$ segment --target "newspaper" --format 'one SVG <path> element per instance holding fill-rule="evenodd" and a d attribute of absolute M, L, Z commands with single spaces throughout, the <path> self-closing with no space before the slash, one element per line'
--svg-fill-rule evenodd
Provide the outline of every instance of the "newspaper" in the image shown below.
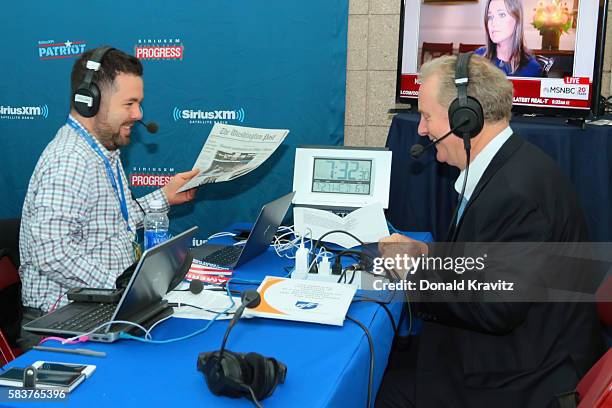
<path fill-rule="evenodd" d="M 181 188 L 179 192 L 185 191 L 203 184 L 220 182 L 232 180 L 248 173 L 255 169 L 268 159 L 283 141 L 290 131 L 286 129 L 262 129 L 215 123 L 193 167 L 199 169 L 200 173 Z"/>

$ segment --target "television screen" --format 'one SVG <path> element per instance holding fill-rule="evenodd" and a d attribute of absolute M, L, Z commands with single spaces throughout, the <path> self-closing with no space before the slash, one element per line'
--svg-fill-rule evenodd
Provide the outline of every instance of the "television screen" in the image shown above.
<path fill-rule="evenodd" d="M 462 0 L 458 1 L 426 0 L 407 0 L 402 2 L 397 97 L 399 102 L 414 102 L 418 95 L 419 85 L 416 77 L 422 63 L 438 56 L 470 51 L 488 58 L 509 76 L 514 86 L 514 105 L 520 109 L 536 111 L 546 109 L 580 110 L 588 113 L 598 92 L 601 73 L 600 61 L 603 50 L 598 41 L 598 19 L 600 11 L 600 0 Z"/>

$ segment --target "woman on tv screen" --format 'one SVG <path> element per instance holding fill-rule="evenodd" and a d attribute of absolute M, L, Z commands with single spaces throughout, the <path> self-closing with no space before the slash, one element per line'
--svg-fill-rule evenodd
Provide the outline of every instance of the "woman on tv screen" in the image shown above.
<path fill-rule="evenodd" d="M 492 62 L 509 76 L 530 77 L 542 77 L 542 68 L 535 58 L 529 51 L 525 45 L 523 31 L 523 10 L 521 0 L 487 0 L 484 17 L 484 24 L 487 37 L 487 45 L 477 49 L 474 53 L 489 58 Z"/>

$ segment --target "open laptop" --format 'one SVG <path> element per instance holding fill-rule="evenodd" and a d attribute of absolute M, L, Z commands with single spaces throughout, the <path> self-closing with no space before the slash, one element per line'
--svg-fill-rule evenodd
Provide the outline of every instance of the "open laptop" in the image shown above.
<path fill-rule="evenodd" d="M 194 227 L 144 252 L 134 271 L 118 303 L 96 303 L 75 301 L 33 321 L 23 326 L 25 330 L 39 334 L 67 337 L 82 335 L 106 322 L 119 320 L 148 325 L 168 315 L 169 308 L 163 296 L 181 282 L 188 270 L 192 260 L 190 249 L 193 238 L 199 227 Z M 89 335 L 91 341 L 114 342 L 119 338 L 119 333 L 130 331 L 134 327 L 126 324 L 111 324 Z"/>
<path fill-rule="evenodd" d="M 290 193 L 264 205 L 261 210 L 244 245 L 227 245 L 205 244 L 192 250 L 193 257 L 209 264 L 216 265 L 220 267 L 232 269 L 236 268 L 251 260 L 260 254 L 266 251 L 270 244 L 291 204 L 295 192 Z"/>

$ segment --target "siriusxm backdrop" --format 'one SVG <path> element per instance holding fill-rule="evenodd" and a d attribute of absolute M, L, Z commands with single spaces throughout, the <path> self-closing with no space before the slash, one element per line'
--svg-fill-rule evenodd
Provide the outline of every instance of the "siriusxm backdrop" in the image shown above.
<path fill-rule="evenodd" d="M 5 4 L 0 15 L 0 35 L 4 40 L 0 57 L 0 218 L 20 217 L 29 179 L 41 152 L 65 121 L 68 113 L 70 70 L 77 57 L 85 50 L 107 44 L 134 54 L 143 61 L 145 86 L 144 121 L 157 121 L 161 131 L 151 136 L 141 127 L 133 131 L 132 144 L 122 151 L 123 162 L 135 196 L 139 197 L 155 189 L 171 175 L 191 168 L 214 122 L 256 127 L 289 129 L 290 133 L 277 152 L 257 170 L 234 181 L 200 187 L 195 202 L 173 208 L 170 213 L 172 233 L 176 233 L 192 225 L 202 228 L 199 240 L 238 220 L 252 222 L 262 204 L 291 191 L 295 146 L 302 144 L 342 144 L 343 136 L 348 0 L 316 0 L 307 3 L 283 0 L 254 0 L 229 2 L 225 0 L 136 1 L 120 2 L 107 0 L 92 2 L 59 0 L 51 2 L 24 1 Z"/>

